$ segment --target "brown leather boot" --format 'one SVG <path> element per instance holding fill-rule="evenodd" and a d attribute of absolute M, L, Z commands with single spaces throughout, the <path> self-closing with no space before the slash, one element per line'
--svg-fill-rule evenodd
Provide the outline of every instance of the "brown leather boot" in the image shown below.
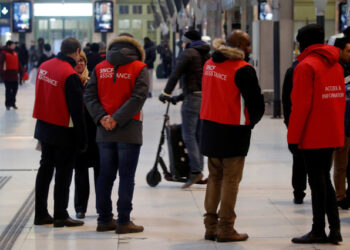
<path fill-rule="evenodd" d="M 206 229 L 204 238 L 207 240 L 215 241 L 217 236 L 217 230 L 218 218 L 217 214 L 213 214 L 207 213 L 204 216 L 204 221 L 205 227 Z"/>
<path fill-rule="evenodd" d="M 118 225 L 117 223 L 115 231 L 117 234 L 121 234 L 134 233 L 143 232 L 145 227 L 136 225 L 131 221 L 127 224 L 123 225 Z"/>
<path fill-rule="evenodd" d="M 228 233 L 219 233 L 217 236 L 217 242 L 231 242 L 240 241 L 244 241 L 248 239 L 248 235 L 246 233 L 240 234 L 237 231 L 233 230 L 232 232 Z"/>

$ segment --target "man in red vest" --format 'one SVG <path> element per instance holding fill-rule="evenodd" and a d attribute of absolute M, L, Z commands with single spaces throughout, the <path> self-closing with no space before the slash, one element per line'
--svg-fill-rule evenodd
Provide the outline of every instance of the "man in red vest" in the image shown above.
<path fill-rule="evenodd" d="M 45 62 L 39 67 L 36 82 L 35 104 L 34 105 L 33 117 L 37 119 L 34 136 L 41 144 L 42 151 L 40 165 L 36 179 L 35 196 L 35 216 L 34 225 L 52 224 L 56 227 L 61 227 L 65 226 L 70 227 L 83 225 L 83 222 L 71 219 L 67 211 L 69 196 L 69 189 L 71 182 L 73 169 L 75 162 L 75 157 L 78 151 L 84 151 L 87 146 L 86 130 L 83 111 L 83 86 L 79 77 L 73 68 L 80 56 L 81 44 L 74 38 L 68 38 L 62 41 L 60 52 L 56 57 Z M 47 202 L 49 187 L 55 169 L 54 206 L 54 217 L 52 218 L 48 212 L 47 207 Z"/>
<path fill-rule="evenodd" d="M 333 46 L 324 44 L 324 30 L 320 25 L 311 24 L 299 29 L 297 37 L 301 53 L 298 57 L 299 64 L 295 69 L 293 79 L 293 87 L 291 95 L 292 106 L 288 130 L 288 143 L 291 151 L 300 150 L 305 162 L 312 198 L 313 224 L 310 232 L 300 237 L 291 239 L 293 243 L 309 244 L 330 242 L 336 244 L 342 241 L 340 230 L 340 223 L 335 192 L 331 182 L 330 173 L 334 148 L 343 147 L 345 138 L 344 133 L 345 95 L 344 71 L 339 62 L 339 50 Z M 328 238 L 325 233 L 325 214 L 328 218 L 330 232 Z"/>
<path fill-rule="evenodd" d="M 242 177 L 244 162 L 250 145 L 251 131 L 261 118 L 264 112 L 264 101 L 254 68 L 246 62 L 251 51 L 249 34 L 237 29 L 228 37 L 227 41 L 220 39 L 214 39 L 213 46 L 214 52 L 211 59 L 204 64 L 202 84 L 202 102 L 200 114 L 201 122 L 201 136 L 200 145 L 202 153 L 208 157 L 209 174 L 205 200 L 205 209 L 204 222 L 206 230 L 204 239 L 222 242 L 243 241 L 248 238 L 248 234 L 239 234 L 234 227 L 236 215 L 234 210 L 238 191 L 238 187 Z"/>
<path fill-rule="evenodd" d="M 16 101 L 16 96 L 18 89 L 18 82 L 19 78 L 18 77 L 19 73 L 23 71 L 22 67 L 19 61 L 17 52 L 15 50 L 15 43 L 10 40 L 6 42 L 6 46 L 2 50 L 0 54 L 0 73 L 4 81 L 5 85 L 5 106 L 8 111 L 12 107 L 17 110 Z"/>
<path fill-rule="evenodd" d="M 87 109 L 97 125 L 97 131 L 96 140 L 99 148 L 100 158 L 100 172 L 97 180 L 96 195 L 97 211 L 99 215 L 97 220 L 98 224 L 96 230 L 99 232 L 115 230 L 118 234 L 143 232 L 144 228 L 133 223 L 130 218 L 135 181 L 135 176 L 142 140 L 142 108 L 147 97 L 149 86 L 149 81 L 147 68 L 144 62 L 145 53 L 140 43 L 129 34 L 124 33 L 109 43 L 106 59 L 96 66 L 86 87 L 84 97 Z M 116 178 L 117 171 L 119 171 L 119 183 L 117 209 L 118 213 L 117 221 L 113 217 L 111 195 L 114 182 Z"/>

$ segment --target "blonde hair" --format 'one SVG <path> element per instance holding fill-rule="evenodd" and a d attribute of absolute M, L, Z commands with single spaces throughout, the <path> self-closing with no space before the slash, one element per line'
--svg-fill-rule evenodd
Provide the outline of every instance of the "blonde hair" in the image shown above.
<path fill-rule="evenodd" d="M 90 80 L 88 68 L 87 70 L 87 58 L 84 52 L 82 50 L 80 53 L 81 59 L 82 57 L 85 62 L 85 68 L 83 72 L 79 75 L 81 79 L 84 86 L 85 86 L 88 81 Z"/>

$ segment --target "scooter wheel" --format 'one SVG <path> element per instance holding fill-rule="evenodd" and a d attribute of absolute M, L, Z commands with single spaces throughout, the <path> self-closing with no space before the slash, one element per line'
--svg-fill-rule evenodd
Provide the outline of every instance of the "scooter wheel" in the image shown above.
<path fill-rule="evenodd" d="M 154 187 L 158 185 L 158 184 L 161 180 L 161 176 L 159 172 L 160 171 L 155 170 L 151 170 L 147 175 L 146 180 L 149 186 Z"/>

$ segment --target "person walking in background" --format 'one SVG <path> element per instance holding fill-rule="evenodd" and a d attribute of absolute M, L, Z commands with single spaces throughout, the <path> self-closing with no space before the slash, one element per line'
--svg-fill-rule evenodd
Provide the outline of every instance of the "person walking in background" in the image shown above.
<path fill-rule="evenodd" d="M 79 59 L 81 46 L 79 42 L 74 38 L 67 38 L 62 41 L 60 52 L 57 57 L 45 62 L 39 67 L 37 76 L 33 117 L 37 119 L 34 136 L 41 144 L 42 150 L 40 164 L 37 175 L 35 189 L 35 210 L 34 225 L 52 224 L 56 227 L 61 227 L 65 226 L 69 227 L 80 226 L 85 223 L 70 218 L 67 210 L 69 198 L 69 191 L 75 159 L 77 151 L 85 152 L 87 145 L 87 141 L 86 130 L 83 111 L 83 86 L 79 77 L 74 69 L 77 60 Z M 54 218 L 48 212 L 47 203 L 49 187 L 55 169 L 54 204 Z"/>
<path fill-rule="evenodd" d="M 90 76 L 91 74 L 91 73 L 97 64 L 103 61 L 99 53 L 99 44 L 97 43 L 92 43 L 90 46 L 90 53 L 87 54 L 87 67 L 89 74 Z"/>
<path fill-rule="evenodd" d="M 149 37 L 145 37 L 144 40 L 144 48 L 146 55 L 145 64 L 146 62 L 148 70 L 149 76 L 150 86 L 148 96 L 150 98 L 152 97 L 153 83 L 153 74 L 154 62 L 156 59 L 156 48 L 155 44 L 151 41 Z"/>
<path fill-rule="evenodd" d="M 348 163 L 348 157 L 350 149 L 350 70 L 349 66 L 350 60 L 350 37 L 345 37 L 336 40 L 334 46 L 339 47 L 339 62 L 344 70 L 344 74 L 346 93 L 346 100 L 345 123 L 345 136 L 344 147 L 338 148 L 334 152 L 334 182 L 336 193 L 337 202 L 338 206 L 344 209 L 349 209 L 349 197 L 347 197 L 346 188 L 346 179 Z"/>
<path fill-rule="evenodd" d="M 251 131 L 263 116 L 265 107 L 263 97 L 254 68 L 243 59 L 248 58 L 251 51 L 251 41 L 248 34 L 240 30 L 235 30 L 226 40 L 218 39 L 213 40 L 213 48 L 214 52 L 211 59 L 204 64 L 202 86 L 202 101 L 200 117 L 202 121 L 201 126 L 200 146 L 203 154 L 208 157 L 209 174 L 205 200 L 205 212 L 204 219 L 206 240 L 216 240 L 220 242 L 243 241 L 248 238 L 248 234 L 240 234 L 235 230 L 234 225 L 236 219 L 235 208 L 239 184 L 242 177 L 245 159 L 249 149 L 251 135 Z"/>
<path fill-rule="evenodd" d="M 24 72 L 19 60 L 17 52 L 15 50 L 15 43 L 10 40 L 6 42 L 6 46 L 1 50 L 0 57 L 0 74 L 5 84 L 5 105 L 7 110 L 10 110 L 11 107 L 17 110 L 16 101 L 16 97 L 18 89 L 19 80 L 20 80 L 18 76 Z"/>
<path fill-rule="evenodd" d="M 89 168 L 93 166 L 94 172 L 94 179 L 95 191 L 99 169 L 99 157 L 98 148 L 96 142 L 96 126 L 87 109 L 84 113 L 87 130 L 88 140 L 88 147 L 86 152 L 78 154 L 75 166 L 75 188 L 74 205 L 76 213 L 76 217 L 79 219 L 85 218 L 85 214 L 87 210 L 88 203 L 90 191 L 89 176 Z M 78 74 L 84 87 L 85 87 L 89 79 L 89 73 L 87 69 L 87 60 L 86 56 L 84 52 L 80 52 L 80 56 L 74 69 Z"/>
<path fill-rule="evenodd" d="M 42 54 L 38 61 L 38 65 L 39 67 L 42 63 L 55 57 L 56 56 L 52 53 L 50 44 L 44 44 L 44 49 Z"/>
<path fill-rule="evenodd" d="M 147 68 L 144 62 L 145 54 L 140 43 L 129 34 L 123 33 L 111 42 L 108 47 L 107 58 L 96 66 L 86 87 L 84 97 L 86 106 L 97 127 L 96 139 L 100 155 L 100 171 L 97 182 L 96 194 L 97 210 L 99 215 L 97 220 L 98 224 L 96 230 L 100 232 L 114 230 L 117 234 L 142 232 L 144 228 L 133 223 L 130 219 L 135 181 L 135 174 L 143 138 L 142 133 L 142 108 L 147 97 L 149 85 Z M 118 217 L 117 222 L 113 219 L 111 195 L 114 182 L 116 178 L 117 171 L 119 171 L 119 183 L 117 209 Z"/>
<path fill-rule="evenodd" d="M 297 149 L 293 152 L 295 153 L 291 152 L 293 157 L 292 174 L 292 180 L 293 194 L 294 198 L 293 200 L 294 204 L 302 204 L 304 198 L 306 194 L 305 192 L 307 184 L 307 176 L 305 163 L 300 150 Z M 289 120 L 291 109 L 292 104 L 291 101 L 291 94 L 293 87 L 293 75 L 295 67 L 298 65 L 298 61 L 296 60 L 291 67 L 287 69 L 284 80 L 282 92 L 282 100 L 284 116 L 284 122 L 288 130 Z"/>
<path fill-rule="evenodd" d="M 344 145 L 344 125 L 345 103 L 344 71 L 339 63 L 339 50 L 333 46 L 324 44 L 324 29 L 316 24 L 311 24 L 299 29 L 297 36 L 301 53 L 298 57 L 299 64 L 295 69 L 293 79 L 293 88 L 291 96 L 292 110 L 289 121 L 288 134 L 287 138 L 290 150 L 294 153 L 299 149 L 305 161 L 312 199 L 313 222 L 311 231 L 303 236 L 291 239 L 293 243 L 309 244 L 330 242 L 336 244 L 342 241 L 340 230 L 340 223 L 335 192 L 331 182 L 330 171 L 332 164 L 333 149 Z M 327 214 L 330 232 L 327 238 L 325 231 L 325 216 Z"/>
<path fill-rule="evenodd" d="M 162 78 L 168 78 L 172 71 L 172 53 L 170 49 L 169 43 L 170 42 L 166 40 L 161 43 L 161 44 L 157 46 L 157 51 L 160 55 L 161 60 L 161 64 L 162 65 L 158 66 L 163 68 L 160 68 Z"/>
<path fill-rule="evenodd" d="M 199 31 L 191 30 L 184 34 L 183 40 L 186 45 L 186 48 L 182 54 L 178 57 L 175 68 L 169 78 L 165 88 L 161 95 L 159 96 L 159 100 L 165 103 L 165 101 L 171 99 L 171 95 L 180 78 L 182 78 L 182 84 L 184 99 L 181 110 L 182 124 L 182 135 L 188 154 L 189 159 L 190 171 L 187 181 L 181 188 L 187 188 L 201 180 L 203 177 L 203 158 L 199 148 L 199 115 L 201 106 L 203 65 L 210 57 L 209 53 L 210 49 L 209 45 L 202 41 Z"/>

